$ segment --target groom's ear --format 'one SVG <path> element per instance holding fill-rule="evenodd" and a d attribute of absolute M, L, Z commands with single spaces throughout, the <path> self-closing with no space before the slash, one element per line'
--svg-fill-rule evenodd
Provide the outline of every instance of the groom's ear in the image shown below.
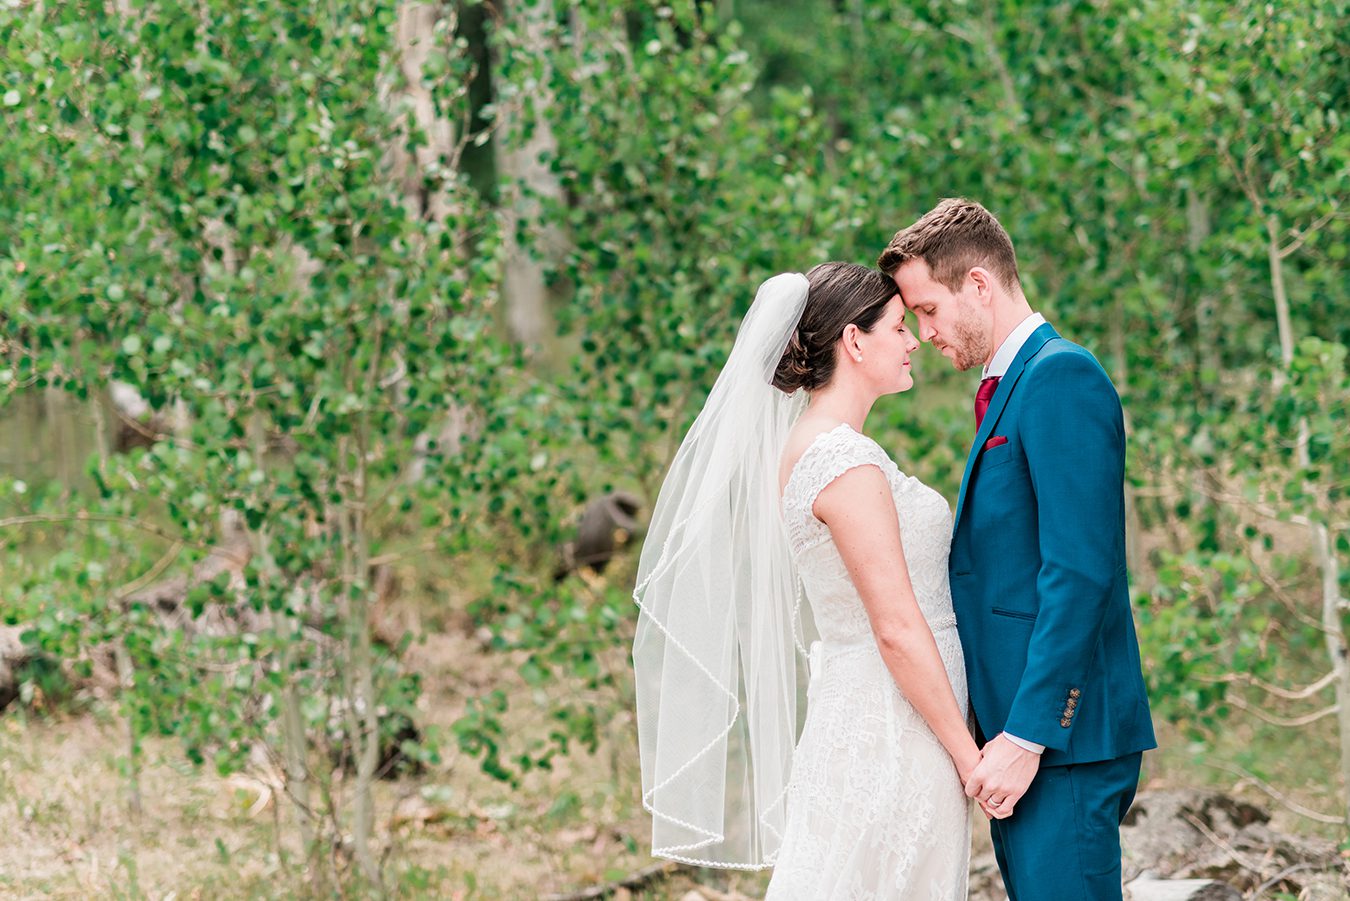
<path fill-rule="evenodd" d="M 977 292 L 977 296 L 982 303 L 987 303 L 992 299 L 993 279 L 992 274 L 985 268 L 977 266 L 969 270 L 968 277 L 974 284 Z"/>

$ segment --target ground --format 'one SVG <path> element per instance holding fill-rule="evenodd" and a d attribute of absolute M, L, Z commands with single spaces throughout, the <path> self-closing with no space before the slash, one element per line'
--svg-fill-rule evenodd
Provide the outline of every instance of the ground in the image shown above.
<path fill-rule="evenodd" d="M 0 717 L 0 817 L 9 825 L 0 835 L 0 898 L 299 898 L 292 808 L 268 792 L 265 772 L 221 776 L 188 766 L 174 741 L 148 741 L 140 781 L 141 815 L 131 815 L 125 765 L 125 726 L 107 705 L 93 700 L 81 710 L 37 714 L 13 709 Z M 561 761 L 554 772 L 532 774 L 518 791 L 483 775 L 476 762 L 446 747 L 444 761 L 421 776 L 378 785 L 381 836 L 395 846 L 390 858 L 399 896 L 411 898 L 534 899 L 608 882 L 649 867 L 649 822 L 638 806 L 636 749 L 631 710 L 618 710 L 596 755 L 581 752 Z M 408 664 L 424 674 L 423 722 L 448 726 L 461 714 L 465 698 L 490 686 L 507 687 L 514 698 L 508 727 L 523 728 L 542 715 L 530 692 L 498 656 L 486 653 L 465 620 L 450 616 L 410 649 Z M 723 897 L 760 897 L 765 875 L 717 871 L 683 871 L 635 894 L 643 899 L 678 899 L 697 884 Z M 1216 774 L 1199 771 L 1184 741 L 1164 730 L 1165 751 L 1147 758 L 1145 788 L 1212 780 Z M 987 842 L 985 830 L 976 823 L 976 857 Z M 1320 802 L 1313 782 L 1299 796 Z M 1253 788 L 1235 788 L 1269 805 Z"/>

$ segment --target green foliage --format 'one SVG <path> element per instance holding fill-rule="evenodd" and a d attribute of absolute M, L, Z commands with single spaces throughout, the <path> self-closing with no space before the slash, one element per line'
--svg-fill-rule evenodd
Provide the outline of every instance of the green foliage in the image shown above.
<path fill-rule="evenodd" d="M 521 63 L 519 32 L 500 33 L 499 96 L 523 93 L 532 78 L 550 78 L 550 100 L 531 109 L 557 136 L 559 151 L 549 162 L 567 193 L 543 218 L 567 224 L 572 250 L 553 275 L 571 294 L 558 312 L 562 347 L 575 349 L 571 361 L 530 403 L 494 414 L 494 428 L 534 422 L 489 490 L 490 511 L 508 516 L 503 569 L 476 611 L 504 648 L 529 654 L 521 677 L 532 686 L 569 684 L 587 659 L 546 654 L 570 646 L 568 610 L 589 623 L 597 595 L 548 581 L 549 549 L 568 537 L 583 499 L 616 486 L 639 489 L 650 507 L 669 457 L 711 384 L 756 284 L 769 274 L 833 258 L 871 261 L 891 233 L 946 195 L 975 196 L 996 212 L 1016 239 L 1027 293 L 1065 333 L 1097 351 L 1122 392 L 1132 433 L 1129 479 L 1136 498 L 1133 531 L 1169 537 L 1133 560 L 1149 677 L 1159 712 L 1207 735 L 1231 712 L 1221 678 L 1236 671 L 1276 681 L 1306 678 L 1279 661 L 1319 654 L 1314 630 L 1288 608 L 1289 598 L 1318 584 L 1307 554 L 1275 541 L 1280 519 L 1308 515 L 1343 531 L 1343 512 L 1311 513 L 1309 491 L 1343 504 L 1349 455 L 1334 429 L 1345 402 L 1319 374 L 1315 389 L 1299 372 L 1347 342 L 1341 267 L 1346 219 L 1336 202 L 1350 160 L 1343 132 L 1343 5 L 1162 3 L 1004 4 L 981 10 L 956 2 L 905 7 L 867 2 L 832 7 L 743 1 L 734 20 L 718 20 L 710 6 L 682 2 L 640 13 L 607 3 L 574 4 L 549 37 L 557 49 L 544 66 Z M 919 391 L 879 405 L 873 422 L 906 468 L 955 497 L 969 434 L 966 378 L 921 357 Z M 1282 279 L 1297 334 L 1318 334 L 1282 382 L 1269 244 L 1284 249 Z M 1313 472 L 1294 464 L 1298 422 L 1309 423 Z M 1274 520 L 1254 511 L 1248 498 L 1276 505 Z M 510 755 L 493 745 L 493 767 Z"/>
<path fill-rule="evenodd" d="M 539 34 L 517 7 L 446 6 L 420 79 L 442 123 L 490 126 L 457 135 L 453 155 L 406 166 L 431 140 L 403 103 L 396 3 L 350 0 L 308 10 L 249 1 L 192 8 L 157 2 L 120 12 L 92 2 L 6 6 L 0 13 L 0 157 L 0 402 L 59 393 L 101 423 L 109 384 L 127 384 L 162 415 L 149 448 L 91 455 L 77 479 L 0 479 L 0 605 L 38 654 L 26 693 L 61 691 L 59 659 L 83 668 L 112 653 L 132 734 L 177 735 L 192 760 L 231 770 L 259 743 L 278 744 L 287 701 L 339 759 L 388 734 L 351 713 L 366 702 L 411 717 L 420 685 L 368 637 L 376 569 L 405 552 L 430 549 L 450 562 L 473 617 L 547 725 L 527 735 L 507 729 L 509 685 L 470 700 L 450 738 L 498 779 L 517 782 L 578 748 L 594 750 L 631 699 L 626 658 L 635 612 L 627 594 L 631 550 L 600 577 L 553 574 L 586 500 L 618 488 L 638 493 L 649 512 L 669 459 L 708 391 L 760 280 L 832 258 L 871 262 L 892 233 L 947 195 L 973 196 L 993 209 L 1014 236 L 1030 301 L 1102 359 L 1122 392 L 1129 422 L 1134 576 L 1148 677 L 1157 710 L 1203 741 L 1255 695 L 1233 673 L 1280 685 L 1317 677 L 1298 662 L 1319 659 L 1318 566 L 1306 549 L 1309 525 L 1329 529 L 1343 595 L 1349 586 L 1345 235 L 1347 9 L 1341 0 L 1282 5 L 1202 0 L 1065 3 L 693 3 L 636 6 L 608 0 L 546 4 Z M 548 259 L 558 330 L 541 353 L 502 342 L 497 296 L 507 253 L 495 184 L 473 191 L 464 172 L 546 128 L 558 147 L 544 162 L 561 189 L 537 217 L 563 234 L 567 250 Z M 920 354 L 918 391 L 879 404 L 871 425 L 906 469 L 955 498 L 969 438 L 969 377 Z M 218 565 L 223 544 L 236 561 L 185 591 L 187 629 L 139 592 L 148 584 Z M 250 624 L 243 631 L 199 627 L 214 620 Z M 429 196 L 444 198 L 445 217 L 427 216 Z M 411 756 L 434 762 L 434 741 Z"/>
<path fill-rule="evenodd" d="M 215 4 L 206 15 L 170 3 L 120 12 L 96 3 L 6 10 L 3 47 L 11 86 L 0 246 L 5 273 L 0 312 L 6 331 L 2 393 L 61 389 L 103 414 L 102 392 L 114 381 L 128 386 L 169 419 L 149 448 L 90 461 L 91 492 L 29 493 L 14 510 L 35 520 L 71 524 L 62 547 L 42 566 L 24 558 L 22 540 L 0 532 L 9 551 L 3 595 L 7 619 L 32 624 L 24 640 L 46 656 L 76 660 L 107 648 L 119 659 L 123 711 L 136 735 L 157 732 L 179 736 L 192 760 L 235 770 L 257 743 L 287 746 L 274 724 L 290 696 L 310 734 L 363 767 L 367 748 L 388 739 L 375 712 L 410 713 L 418 689 L 370 639 L 376 559 L 428 540 L 445 547 L 462 540 L 463 503 L 454 450 L 418 440 L 441 431 L 450 403 L 466 403 L 506 377 L 510 356 L 487 332 L 496 277 L 492 229 L 484 227 L 476 196 L 445 170 L 425 175 L 424 187 L 451 195 L 453 214 L 438 222 L 422 216 L 402 190 L 390 148 L 416 149 L 426 137 L 407 127 L 396 105 L 371 102 L 396 57 L 393 5 L 358 1 L 309 11 L 264 4 Z M 162 573 L 182 574 L 222 556 L 233 560 L 183 598 L 188 628 L 137 592 Z M 449 117 L 463 105 L 463 67 L 456 51 L 425 72 L 424 84 Z M 306 763 L 308 742 L 278 755 Z"/>
<path fill-rule="evenodd" d="M 1191 521 L 1207 542 L 1183 554 L 1161 552 L 1149 596 L 1140 599 L 1140 627 L 1156 712 L 1184 725 L 1195 739 L 1208 738 L 1234 710 L 1226 701 L 1228 690 L 1239 691 L 1243 707 L 1266 704 L 1266 693 L 1242 690 L 1252 680 L 1268 684 L 1292 678 L 1311 682 L 1320 668 L 1307 665 L 1325 653 L 1326 625 L 1315 604 L 1298 603 L 1299 588 L 1317 586 L 1322 575 L 1305 554 L 1277 549 L 1277 536 L 1287 546 L 1291 523 L 1341 530 L 1350 508 L 1345 496 L 1350 470 L 1343 425 L 1350 395 L 1345 366 L 1345 345 L 1305 337 L 1287 373 L 1276 364 L 1251 383 L 1247 395 L 1230 394 L 1224 413 L 1210 421 L 1203 444 L 1203 459 L 1190 458 L 1201 478 L 1232 487 L 1236 494 L 1225 506 L 1214 505 L 1211 498 L 1192 493 L 1176 513 Z M 1341 565 L 1338 576 L 1341 593 L 1350 589 L 1350 576 Z M 1345 554 L 1343 533 L 1334 555 Z M 1238 535 L 1220 537 L 1224 529 L 1236 529 Z"/>

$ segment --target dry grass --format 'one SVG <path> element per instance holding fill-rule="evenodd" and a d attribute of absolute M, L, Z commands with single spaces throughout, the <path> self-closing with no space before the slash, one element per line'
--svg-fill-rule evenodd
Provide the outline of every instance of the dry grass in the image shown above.
<path fill-rule="evenodd" d="M 213 886 L 263 884 L 277 873 L 269 820 L 253 821 L 246 812 L 252 799 L 224 779 L 196 775 L 157 758 L 174 750 L 163 743 L 151 743 L 153 763 L 142 774 L 143 815 L 130 815 L 126 780 L 121 776 L 118 758 L 123 733 L 118 724 L 96 716 L 28 722 L 12 715 L 4 721 L 4 746 L 0 756 L 1 810 L 9 825 L 0 838 L 0 856 L 5 862 L 0 894 L 16 898 L 164 897 L 176 889 L 179 897 L 218 897 Z"/>
<path fill-rule="evenodd" d="M 295 840 L 287 802 L 259 801 L 261 783 L 187 768 L 173 742 L 150 741 L 141 782 L 144 810 L 138 820 L 128 813 L 126 783 L 119 764 L 124 735 L 121 723 L 105 714 L 35 720 L 11 712 L 0 727 L 0 816 L 10 824 L 0 835 L 0 898 L 304 898 L 295 866 Z M 420 778 L 379 785 L 384 840 L 393 843 L 398 895 L 411 898 L 528 899 L 602 883 L 647 866 L 647 820 L 638 809 L 630 718 L 620 713 L 598 755 L 579 754 L 561 762 L 554 772 L 533 775 L 518 791 L 483 776 L 474 762 L 448 752 L 444 764 Z M 447 724 L 456 716 L 475 666 L 489 665 L 470 638 L 442 634 L 416 651 L 427 682 L 428 720 Z M 711 886 L 730 896 L 759 897 L 764 876 L 703 871 L 682 873 L 637 895 L 648 899 L 677 899 L 696 884 Z M 1205 782 L 1175 736 L 1163 735 L 1166 752 L 1148 756 L 1147 787 Z M 513 723 L 531 718 L 530 699 L 518 697 Z M 976 827 L 976 853 L 987 842 L 983 828 Z M 1243 796 L 1261 801 L 1250 789 Z"/>
<path fill-rule="evenodd" d="M 141 783 L 143 811 L 138 819 L 128 813 L 124 726 L 102 706 L 82 715 L 32 717 L 13 710 L 0 719 L 0 818 L 9 825 L 0 836 L 0 898 L 304 898 L 292 810 L 284 798 L 267 797 L 264 772 L 225 778 L 186 766 L 176 743 L 158 740 L 147 741 Z M 617 713 L 604 727 L 600 751 L 563 758 L 552 772 L 533 772 L 518 789 L 490 779 L 448 742 L 443 762 L 422 776 L 379 784 L 380 840 L 391 846 L 390 880 L 400 898 L 533 899 L 610 881 L 648 866 L 649 821 L 638 805 L 638 770 L 632 711 L 616 700 Z M 447 729 L 463 712 L 466 700 L 495 687 L 507 691 L 513 702 L 505 724 L 513 736 L 541 734 L 549 699 L 524 685 L 511 660 L 484 652 L 465 617 L 452 611 L 430 626 L 410 607 L 394 612 L 401 624 L 430 636 L 409 651 L 408 666 L 422 674 L 421 723 Z M 1287 740 L 1238 723 L 1211 753 L 1225 760 L 1263 746 L 1283 787 L 1306 804 L 1328 807 L 1324 774 L 1334 758 L 1334 742 L 1310 729 L 1294 754 Z M 1159 735 L 1166 750 L 1146 757 L 1146 788 L 1208 784 L 1232 791 L 1238 780 L 1205 766 L 1179 736 L 1164 728 Z M 635 895 L 655 901 L 680 898 L 695 884 L 714 888 L 725 897 L 760 897 L 766 876 L 722 871 L 683 871 Z M 1268 799 L 1246 786 L 1238 794 L 1269 807 Z M 975 853 L 987 847 L 986 830 L 976 824 Z M 1300 828 L 1298 819 L 1282 815 L 1280 826 Z M 618 648 L 612 665 L 622 667 L 626 648 Z"/>
<path fill-rule="evenodd" d="M 140 782 L 143 809 L 138 819 L 129 812 L 124 725 L 102 707 L 83 715 L 32 717 L 15 710 L 0 720 L 0 816 L 11 825 L 0 834 L 0 898 L 303 898 L 292 812 L 286 800 L 268 796 L 266 772 L 223 777 L 187 766 L 173 741 L 147 740 Z M 637 773 L 630 714 L 622 712 L 608 726 L 608 736 L 597 755 L 575 754 L 550 771 L 532 774 L 518 790 L 482 775 L 476 762 L 446 748 L 444 762 L 419 778 L 379 784 L 380 840 L 393 846 L 391 872 L 401 897 L 496 899 L 535 898 L 612 880 L 652 863 L 644 848 L 648 823 L 637 807 Z M 514 699 L 507 728 L 527 728 L 543 709 L 500 659 L 484 654 L 470 636 L 452 633 L 437 634 L 412 650 L 410 664 L 424 675 L 423 724 L 447 726 L 461 714 L 466 697 L 492 685 L 510 687 Z M 705 874 L 698 880 L 753 896 L 763 880 L 741 874 Z M 694 881 L 683 873 L 643 895 L 650 898 L 679 897 Z"/>

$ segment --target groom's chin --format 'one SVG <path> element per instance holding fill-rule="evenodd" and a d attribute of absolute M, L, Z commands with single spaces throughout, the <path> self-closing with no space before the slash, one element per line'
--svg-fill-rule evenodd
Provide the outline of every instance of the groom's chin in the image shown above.
<path fill-rule="evenodd" d="M 946 345 L 941 351 L 955 369 L 960 372 L 964 372 L 970 370 L 974 365 L 974 361 L 967 355 L 962 353 L 956 349 Z"/>
<path fill-rule="evenodd" d="M 953 367 L 959 371 L 964 371 L 970 368 L 966 361 L 957 353 L 948 346 L 944 345 L 938 349 L 939 353 L 950 362 Z"/>

